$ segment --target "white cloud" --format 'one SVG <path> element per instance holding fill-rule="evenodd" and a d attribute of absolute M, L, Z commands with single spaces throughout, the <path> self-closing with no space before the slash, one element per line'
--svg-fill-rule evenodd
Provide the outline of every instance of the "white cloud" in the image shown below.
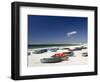
<path fill-rule="evenodd" d="M 69 37 L 73 35 L 77 34 L 77 31 L 71 31 L 73 32 L 68 32 L 67 35 Z"/>

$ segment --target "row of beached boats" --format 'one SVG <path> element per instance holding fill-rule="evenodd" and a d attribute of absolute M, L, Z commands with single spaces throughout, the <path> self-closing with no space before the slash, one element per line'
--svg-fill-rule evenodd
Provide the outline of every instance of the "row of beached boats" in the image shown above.
<path fill-rule="evenodd" d="M 78 51 L 83 49 L 87 49 L 87 47 L 82 46 L 80 47 L 76 47 L 72 49 L 68 48 L 47 48 L 43 49 L 31 50 L 32 51 L 28 52 L 28 55 L 35 54 L 41 54 L 47 52 L 57 52 L 49 58 L 46 58 L 40 59 L 41 63 L 55 63 L 63 61 L 67 61 L 70 56 L 71 58 L 74 54 L 74 51 Z M 85 52 L 82 54 L 83 57 L 87 57 L 88 56 L 87 52 Z"/>
<path fill-rule="evenodd" d="M 76 47 L 72 49 L 68 48 L 49 48 L 37 49 L 36 50 L 32 49 L 28 50 L 28 55 L 35 54 L 41 54 L 47 52 L 57 52 L 62 51 L 60 52 L 65 51 L 69 52 L 76 51 L 84 49 L 87 49 L 87 47 L 82 46 L 80 47 Z"/>

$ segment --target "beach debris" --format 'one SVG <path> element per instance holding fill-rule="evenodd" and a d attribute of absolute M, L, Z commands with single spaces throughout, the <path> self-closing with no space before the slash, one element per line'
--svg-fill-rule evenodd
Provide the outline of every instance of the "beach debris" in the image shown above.
<path fill-rule="evenodd" d="M 40 59 L 41 63 L 57 63 L 62 61 L 62 59 L 60 58 L 42 58 L 44 59 Z"/>

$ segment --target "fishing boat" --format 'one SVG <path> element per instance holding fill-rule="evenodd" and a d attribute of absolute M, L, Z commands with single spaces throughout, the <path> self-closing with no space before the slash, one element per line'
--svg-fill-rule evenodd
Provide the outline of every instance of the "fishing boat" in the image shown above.
<path fill-rule="evenodd" d="M 60 58 L 42 58 L 44 59 L 40 59 L 41 63 L 57 63 L 62 61 L 62 59 Z"/>
<path fill-rule="evenodd" d="M 41 49 L 39 50 L 34 50 L 33 54 L 41 54 L 48 51 L 46 50 L 48 49 Z"/>

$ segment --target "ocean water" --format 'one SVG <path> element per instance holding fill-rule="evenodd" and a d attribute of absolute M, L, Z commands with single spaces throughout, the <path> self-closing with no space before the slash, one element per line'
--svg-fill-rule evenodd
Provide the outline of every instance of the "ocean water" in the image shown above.
<path fill-rule="evenodd" d="M 42 48 L 52 47 L 56 47 L 69 46 L 75 46 L 80 44 L 31 44 L 33 45 L 28 45 L 28 49 L 29 49 Z"/>

